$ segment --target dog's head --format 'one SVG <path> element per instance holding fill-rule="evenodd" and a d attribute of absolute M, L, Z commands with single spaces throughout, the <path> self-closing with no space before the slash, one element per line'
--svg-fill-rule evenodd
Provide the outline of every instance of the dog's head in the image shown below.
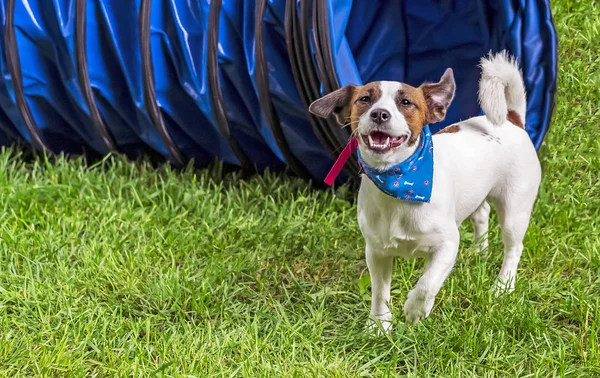
<path fill-rule="evenodd" d="M 309 108 L 310 112 L 320 117 L 326 118 L 333 114 L 341 125 L 350 125 L 353 133 L 358 140 L 362 158 L 371 166 L 384 167 L 399 163 L 409 157 L 415 149 L 415 145 L 424 126 L 444 119 L 455 92 L 455 83 L 452 70 L 448 68 L 438 83 L 426 83 L 416 88 L 404 83 L 385 81 L 373 82 L 362 86 L 348 85 L 313 102 Z"/>

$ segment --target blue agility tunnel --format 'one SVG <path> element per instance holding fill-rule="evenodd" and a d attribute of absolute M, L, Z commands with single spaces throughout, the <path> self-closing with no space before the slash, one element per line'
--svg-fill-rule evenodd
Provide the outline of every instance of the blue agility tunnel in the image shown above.
<path fill-rule="evenodd" d="M 0 42 L 0 144 L 7 145 L 16 142 L 31 144 L 36 150 L 57 153 L 104 155 L 116 151 L 132 157 L 143 151 L 158 154 L 177 166 L 193 160 L 200 167 L 216 160 L 248 170 L 289 168 L 295 175 L 320 182 L 349 138 L 349 132 L 329 120 L 318 119 L 307 112 L 308 105 L 321 96 L 348 84 L 360 84 L 377 80 L 396 80 L 414 85 L 438 79 L 447 67 L 453 68 L 457 84 L 457 94 L 445 121 L 432 126 L 433 132 L 449 124 L 481 113 L 477 100 L 480 58 L 491 51 L 507 50 L 517 57 L 524 75 L 528 99 L 526 127 L 534 145 L 539 148 L 548 129 L 553 110 L 557 73 L 557 39 L 548 0 L 423 0 L 419 1 L 395 0 L 193 0 L 0 0 L 3 27 Z M 347 164 L 339 182 L 358 178 L 356 164 Z"/>

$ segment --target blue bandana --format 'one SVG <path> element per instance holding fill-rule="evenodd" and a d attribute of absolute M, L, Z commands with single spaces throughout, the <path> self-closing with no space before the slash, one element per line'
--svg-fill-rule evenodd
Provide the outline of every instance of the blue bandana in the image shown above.
<path fill-rule="evenodd" d="M 425 126 L 421 133 L 419 146 L 412 156 L 406 160 L 384 171 L 379 170 L 366 164 L 360 155 L 360 151 L 357 151 L 359 163 L 367 176 L 381 191 L 388 195 L 401 200 L 420 202 L 429 202 L 431 197 L 433 181 L 434 166 L 433 155 L 433 143 L 431 134 L 428 126 Z"/>

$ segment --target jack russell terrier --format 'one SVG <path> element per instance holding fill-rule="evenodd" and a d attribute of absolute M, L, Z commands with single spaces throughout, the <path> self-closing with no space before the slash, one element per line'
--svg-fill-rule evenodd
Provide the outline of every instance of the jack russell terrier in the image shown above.
<path fill-rule="evenodd" d="M 490 208 L 488 201 L 495 206 L 501 227 L 504 250 L 503 264 L 495 284 L 496 293 L 513 291 L 517 268 L 523 249 L 523 241 L 541 180 L 541 169 L 536 151 L 524 127 L 526 116 L 526 97 L 523 80 L 516 60 L 504 51 L 481 60 L 482 75 L 479 85 L 479 101 L 485 115 L 471 118 L 443 129 L 432 136 L 427 125 L 443 120 L 455 93 L 455 83 L 452 70 L 448 67 L 438 83 L 425 83 L 417 88 L 403 83 L 386 81 L 374 82 L 362 86 L 348 85 L 317 100 L 310 105 L 309 112 L 324 118 L 334 114 L 341 125 L 351 125 L 353 137 L 349 146 L 354 143 L 363 173 L 357 204 L 359 226 L 366 243 L 365 255 L 371 279 L 372 291 L 371 315 L 387 331 L 391 329 L 390 290 L 394 257 L 427 259 L 424 272 L 404 302 L 404 315 L 407 322 L 414 324 L 430 315 L 437 294 L 454 266 L 459 248 L 459 225 L 468 217 L 473 223 L 475 240 L 480 242 L 479 249 L 486 250 Z"/>

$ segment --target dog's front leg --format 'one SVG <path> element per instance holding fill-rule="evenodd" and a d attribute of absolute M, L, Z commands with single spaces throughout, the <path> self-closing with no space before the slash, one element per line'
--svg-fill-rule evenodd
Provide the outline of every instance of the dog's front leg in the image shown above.
<path fill-rule="evenodd" d="M 429 315 L 433 306 L 435 298 L 453 267 L 455 263 L 458 250 L 458 236 L 454 241 L 446 241 L 442 244 L 434 249 L 426 265 L 424 273 L 418 281 L 414 289 L 409 292 L 404 307 L 404 315 L 408 323 L 415 324 Z"/>
<path fill-rule="evenodd" d="M 385 254 L 367 245 L 365 253 L 371 281 L 372 296 L 371 305 L 371 317 L 373 318 L 369 323 L 369 327 L 373 330 L 379 330 L 379 325 L 371 321 L 376 320 L 381 321 L 381 326 L 387 333 L 391 328 L 391 323 L 392 315 L 388 306 L 390 299 L 391 282 L 393 265 L 393 257 Z"/>

